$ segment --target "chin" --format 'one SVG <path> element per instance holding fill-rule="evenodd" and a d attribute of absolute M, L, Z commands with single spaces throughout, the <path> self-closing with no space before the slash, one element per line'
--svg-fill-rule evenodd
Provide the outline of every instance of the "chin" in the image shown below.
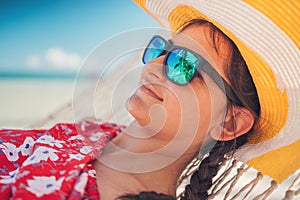
<path fill-rule="evenodd" d="M 149 113 L 149 109 L 147 109 L 146 105 L 142 101 L 137 95 L 133 94 L 127 101 L 126 104 L 126 108 L 129 113 L 130 113 L 137 123 L 141 126 L 145 126 L 150 123 Z"/>

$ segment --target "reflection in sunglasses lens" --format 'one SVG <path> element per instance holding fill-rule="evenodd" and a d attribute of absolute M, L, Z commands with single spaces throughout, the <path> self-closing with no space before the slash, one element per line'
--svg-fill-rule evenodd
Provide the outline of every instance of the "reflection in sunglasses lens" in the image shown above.
<path fill-rule="evenodd" d="M 153 60 L 161 55 L 164 50 L 166 46 L 166 42 L 162 39 L 158 37 L 156 37 L 152 39 L 152 40 L 149 44 L 146 50 L 143 58 L 143 62 L 146 63 L 152 60 Z"/>
<path fill-rule="evenodd" d="M 185 50 L 176 48 L 178 49 L 175 49 L 171 52 L 170 53 L 167 59 L 167 69 L 166 73 L 169 79 L 176 83 L 176 84 L 183 85 L 189 83 L 193 76 L 196 70 L 196 67 L 198 63 L 198 60 L 196 56 L 195 56 L 191 53 Z"/>

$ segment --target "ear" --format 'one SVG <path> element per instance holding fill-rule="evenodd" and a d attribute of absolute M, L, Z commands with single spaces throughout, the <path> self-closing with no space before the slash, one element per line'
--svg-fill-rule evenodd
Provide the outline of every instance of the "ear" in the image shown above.
<path fill-rule="evenodd" d="M 221 141 L 226 141 L 231 140 L 249 132 L 249 131 L 253 126 L 255 118 L 254 117 L 252 113 L 247 108 L 243 107 L 235 106 L 231 106 L 227 111 L 227 112 L 223 126 L 223 131 L 211 131 L 210 134 L 213 139 Z"/>

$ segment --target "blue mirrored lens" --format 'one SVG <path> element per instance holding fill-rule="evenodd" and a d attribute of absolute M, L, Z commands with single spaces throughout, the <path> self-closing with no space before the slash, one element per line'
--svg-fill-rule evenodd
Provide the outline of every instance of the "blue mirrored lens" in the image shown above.
<path fill-rule="evenodd" d="M 150 42 L 147 47 L 144 53 L 143 59 L 143 63 L 148 63 L 150 61 L 155 59 L 161 55 L 165 49 L 166 45 L 166 43 L 162 38 L 158 37 L 154 37 Z"/>
<path fill-rule="evenodd" d="M 168 78 L 175 83 L 179 85 L 185 85 L 189 83 L 193 77 L 196 71 L 196 68 L 199 62 L 198 58 L 192 53 L 183 49 L 177 48 L 173 50 L 172 50 L 168 56 L 166 63 L 167 64 L 166 69 L 165 71 Z"/>

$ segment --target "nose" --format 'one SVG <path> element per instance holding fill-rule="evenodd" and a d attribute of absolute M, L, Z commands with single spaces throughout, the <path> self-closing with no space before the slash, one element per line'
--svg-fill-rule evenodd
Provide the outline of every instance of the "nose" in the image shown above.
<path fill-rule="evenodd" d="M 163 62 L 165 57 L 166 56 L 162 55 L 153 60 L 146 63 L 142 72 L 142 78 L 145 77 L 148 81 L 155 82 L 162 82 L 166 81 L 166 79 L 164 75 L 162 69 L 163 71 Z"/>

